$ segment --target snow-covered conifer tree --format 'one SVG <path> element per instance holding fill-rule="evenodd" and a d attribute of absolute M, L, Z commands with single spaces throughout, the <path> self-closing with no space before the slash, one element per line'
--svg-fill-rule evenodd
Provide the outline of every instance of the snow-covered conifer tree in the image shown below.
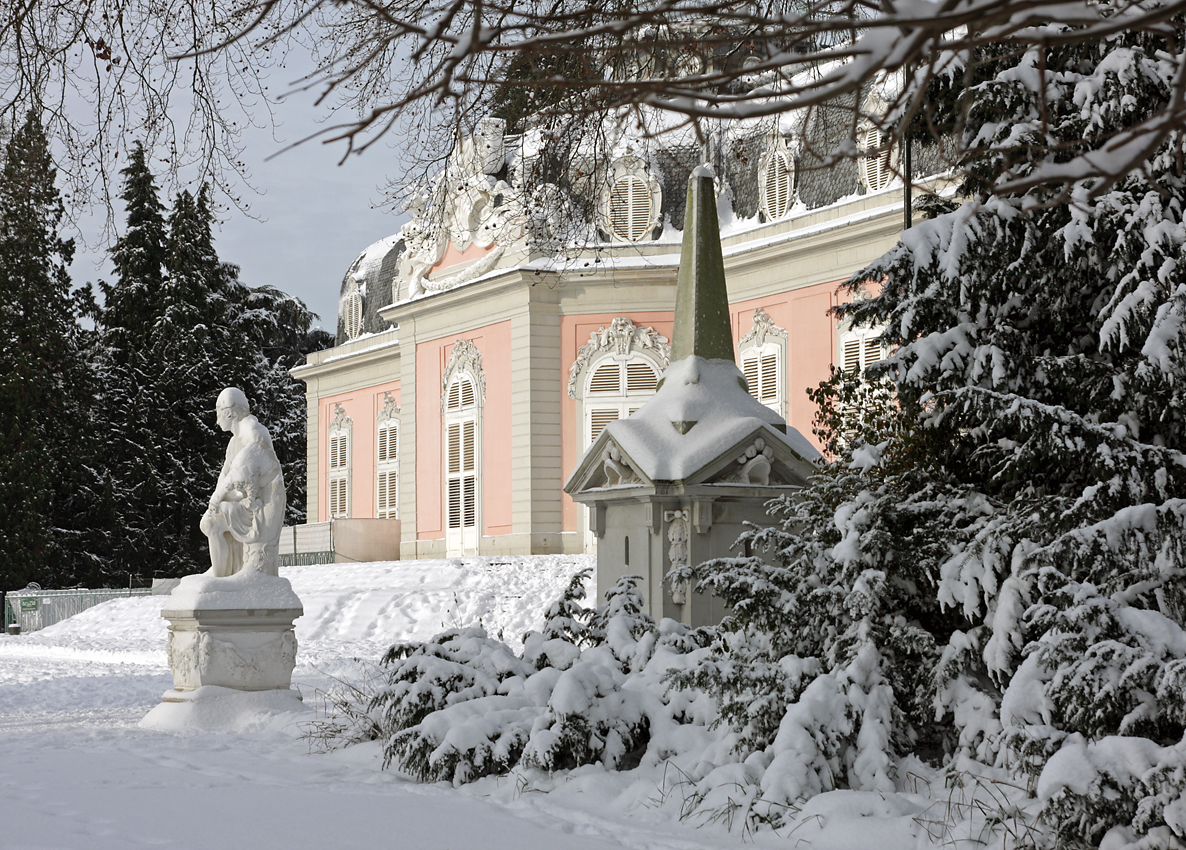
<path fill-rule="evenodd" d="M 1030 777 L 1045 820 L 1062 846 L 1095 847 L 1108 833 L 1117 848 L 1146 835 L 1157 847 L 1186 836 L 1186 824 L 1169 803 L 1183 793 L 1186 645 L 1186 453 L 1183 396 L 1186 304 L 1183 133 L 1145 154 L 1143 169 L 1010 195 L 990 193 L 1003 170 L 1021 178 L 1043 164 L 1025 159 L 1039 132 L 1053 162 L 1091 153 L 1106 174 L 1110 138 L 1165 108 L 1176 67 L 1160 37 L 1119 33 L 1089 44 L 1059 44 L 1060 26 L 1050 26 L 1051 47 L 982 57 L 967 119 L 965 149 L 992 149 L 992 157 L 967 157 L 963 204 L 905 232 L 898 247 L 849 282 L 881 292 L 840 310 L 852 322 L 881 329 L 893 356 L 864 375 L 839 375 L 818 395 L 839 457 L 798 503 L 784 505 L 784 526 L 753 535 L 778 553 L 774 570 L 746 558 L 706 565 L 695 576 L 733 603 L 735 638 L 783 670 L 791 701 L 779 721 L 762 787 L 768 801 L 789 800 L 835 784 L 879 789 L 897 757 L 915 751 L 941 759 L 961 752 Z M 853 430 L 854 401 L 869 396 L 869 379 L 885 381 L 894 399 Z"/>
<path fill-rule="evenodd" d="M 230 385 L 241 388 L 253 404 L 253 411 L 270 431 L 288 483 L 288 521 L 303 520 L 305 444 L 304 392 L 287 372 L 318 338 L 310 332 L 312 316 L 301 301 L 269 288 L 254 289 L 239 282 L 237 267 L 220 261 L 213 243 L 213 217 L 207 188 L 179 193 L 166 219 L 144 153 L 138 147 L 125 173 L 129 228 L 112 251 L 119 280 L 103 289 L 106 303 L 98 311 L 92 361 L 103 390 L 101 415 L 106 445 L 97 461 L 110 484 L 113 525 L 108 566 L 112 576 L 152 577 L 189 574 L 207 568 L 206 543 L 197 523 L 221 468 L 226 438 L 217 427 L 213 410 L 220 390 Z"/>

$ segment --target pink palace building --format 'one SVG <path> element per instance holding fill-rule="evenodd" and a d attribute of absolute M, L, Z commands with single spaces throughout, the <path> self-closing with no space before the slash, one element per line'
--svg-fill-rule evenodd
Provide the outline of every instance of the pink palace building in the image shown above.
<path fill-rule="evenodd" d="M 875 331 L 846 328 L 827 312 L 843 297 L 837 286 L 894 245 L 902 226 L 904 193 L 895 150 L 883 148 L 871 122 L 859 132 L 864 155 L 825 167 L 821 159 L 851 127 L 851 110 L 829 127 L 827 110 L 726 126 L 706 141 L 672 132 L 657 138 L 606 132 L 594 151 L 571 145 L 562 162 L 537 133 L 507 134 L 502 120 L 486 119 L 458 145 L 441 174 L 412 205 L 413 217 L 397 234 L 371 244 L 353 263 L 342 281 L 336 344 L 292 371 L 308 388 L 308 522 L 338 527 L 337 550 L 358 559 L 566 553 L 592 550 L 587 513 L 561 489 L 604 425 L 637 409 L 652 394 L 668 361 L 686 187 L 692 169 L 707 161 L 717 175 L 718 205 L 736 356 L 754 395 L 810 440 L 814 410 L 804 391 L 827 377 L 832 364 L 854 369 L 883 355 Z M 937 151 L 914 148 L 915 175 L 939 172 Z M 872 91 L 864 110 L 877 115 L 879 96 Z M 937 192 L 946 180 L 913 180 Z"/>

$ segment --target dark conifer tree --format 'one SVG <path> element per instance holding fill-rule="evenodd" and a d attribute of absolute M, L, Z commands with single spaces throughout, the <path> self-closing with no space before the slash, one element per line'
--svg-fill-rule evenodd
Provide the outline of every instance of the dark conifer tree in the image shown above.
<path fill-rule="evenodd" d="M 77 328 L 68 274 L 74 244 L 59 235 L 64 212 L 44 131 L 32 113 L 7 142 L 0 177 L 0 588 L 22 587 L 29 581 L 71 581 L 76 578 L 84 549 L 75 520 L 82 509 L 85 470 L 78 452 L 80 432 L 85 430 L 85 413 L 79 408 L 86 385 L 77 367 Z"/>
<path fill-rule="evenodd" d="M 121 197 L 125 201 L 127 213 L 127 230 L 110 251 L 117 278 L 116 286 L 102 285 L 104 296 L 104 323 L 109 330 L 122 329 L 129 345 L 145 339 L 158 311 L 163 283 L 166 254 L 166 224 L 163 205 L 143 147 L 138 141 L 132 150 L 129 163 L 121 172 L 125 181 Z"/>
<path fill-rule="evenodd" d="M 288 372 L 309 349 L 312 316 L 302 302 L 271 288 L 251 289 L 238 281 L 238 268 L 219 260 L 213 241 L 213 217 L 207 189 L 179 194 L 166 221 L 143 152 L 138 149 L 125 173 L 130 227 L 112 251 L 119 279 L 104 289 L 108 303 L 99 312 L 95 360 L 104 376 L 105 468 L 114 499 L 111 503 L 116 522 L 111 530 L 110 581 L 184 575 L 207 568 L 206 541 L 199 529 L 199 519 L 221 468 L 227 437 L 217 427 L 213 410 L 220 390 L 235 385 L 246 393 L 257 416 L 271 432 L 289 485 L 289 522 L 303 522 L 305 438 L 304 392 Z"/>

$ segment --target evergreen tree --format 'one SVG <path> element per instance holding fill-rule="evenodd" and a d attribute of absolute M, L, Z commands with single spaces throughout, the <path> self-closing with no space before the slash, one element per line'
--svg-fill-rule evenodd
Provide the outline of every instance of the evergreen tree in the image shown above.
<path fill-rule="evenodd" d="M 839 373 L 818 392 L 825 438 L 837 459 L 799 501 L 783 503 L 781 526 L 752 534 L 749 543 L 774 551 L 774 568 L 753 559 L 722 560 L 696 568 L 693 579 L 727 598 L 735 613 L 711 660 L 683 680 L 716 692 L 724 715 L 755 748 L 810 767 L 815 779 L 762 783 L 769 803 L 786 803 L 833 783 L 872 790 L 890 788 L 896 758 L 912 752 L 939 757 L 970 755 L 1019 773 L 1036 786 L 1049 832 L 1033 832 L 1026 841 L 1070 847 L 1121 846 L 1176 846 L 1183 828 L 1166 806 L 1186 789 L 1186 690 L 1186 398 L 1186 281 L 1182 131 L 1148 155 L 1141 171 L 1081 181 L 1066 198 L 1053 186 L 1014 195 L 989 194 L 1003 168 L 1022 178 L 1045 163 L 1027 160 L 1026 151 L 1040 140 L 1056 162 L 1103 150 L 1113 135 L 1165 109 L 1175 68 L 1162 38 L 1123 32 L 1095 42 L 981 57 L 981 76 L 970 92 L 964 148 L 996 150 L 992 156 L 968 157 L 963 204 L 909 230 L 895 249 L 849 282 L 852 290 L 880 280 L 880 295 L 840 309 L 855 324 L 880 328 L 894 355 L 865 374 Z M 745 701 L 763 691 L 784 695 L 779 700 Z M 934 103 L 953 102 L 937 90 Z"/>
<path fill-rule="evenodd" d="M 216 426 L 214 411 L 217 396 L 225 386 L 239 386 L 253 403 L 253 411 L 270 431 L 288 483 L 288 522 L 304 521 L 305 401 L 300 386 L 287 372 L 318 339 L 309 330 L 313 317 L 300 301 L 270 288 L 252 289 L 239 282 L 237 267 L 219 261 L 213 240 L 213 219 L 208 190 L 179 193 L 166 220 L 143 151 L 138 148 L 125 173 L 129 227 L 112 252 L 119 277 L 114 286 L 104 286 L 107 303 L 98 311 L 95 362 L 105 388 L 103 413 L 106 442 L 102 463 L 113 497 L 109 579 L 184 575 L 208 568 L 206 542 L 198 523 L 221 468 L 227 437 Z"/>
<path fill-rule="evenodd" d="M 143 342 L 158 313 L 167 252 L 164 207 L 160 200 L 155 180 L 147 161 L 147 155 L 140 142 L 135 142 L 127 165 L 121 172 L 124 179 L 124 189 L 120 196 L 126 204 L 127 230 L 112 248 L 111 255 L 117 278 L 116 286 L 102 285 L 104 297 L 104 325 L 115 339 L 107 342 L 122 341 L 127 348 Z"/>
<path fill-rule="evenodd" d="M 70 583 L 83 578 L 93 566 L 82 523 L 94 492 L 82 450 L 87 434 L 87 383 L 78 356 L 79 330 L 67 272 L 74 244 L 60 235 L 64 213 L 46 137 L 38 118 L 31 113 L 6 144 L 0 176 L 0 357 L 0 587 L 15 588 L 34 580 L 44 583 Z"/>

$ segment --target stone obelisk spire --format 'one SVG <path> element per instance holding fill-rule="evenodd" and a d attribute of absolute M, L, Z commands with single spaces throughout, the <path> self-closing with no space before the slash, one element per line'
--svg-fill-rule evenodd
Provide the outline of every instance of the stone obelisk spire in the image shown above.
<path fill-rule="evenodd" d="M 681 258 L 678 272 L 672 353 L 672 362 L 691 356 L 734 362 L 734 351 L 712 172 L 707 166 L 700 166 L 693 171 L 688 187 Z"/>

